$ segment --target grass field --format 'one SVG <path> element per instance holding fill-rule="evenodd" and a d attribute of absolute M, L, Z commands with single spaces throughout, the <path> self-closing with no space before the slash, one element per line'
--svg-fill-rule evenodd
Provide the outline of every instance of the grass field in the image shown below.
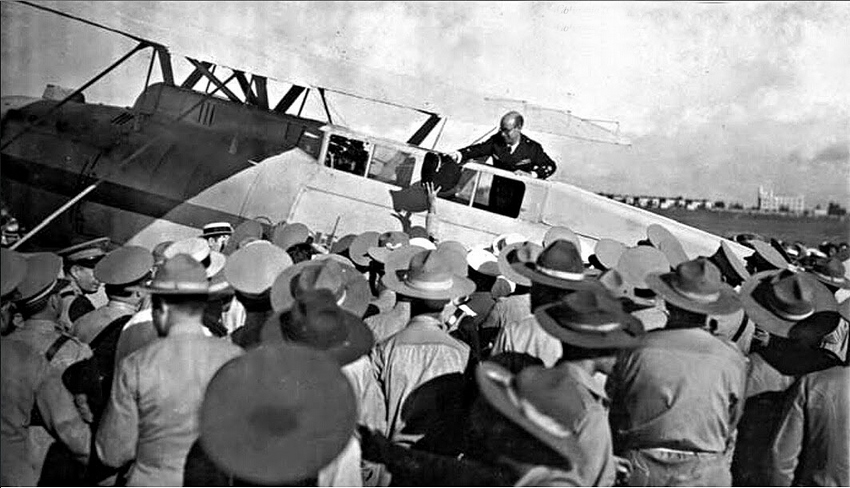
<path fill-rule="evenodd" d="M 850 219 L 847 215 L 841 219 L 829 217 L 798 217 L 773 214 L 760 214 L 743 212 L 689 211 L 682 209 L 650 209 L 655 213 L 668 217 L 694 227 L 725 237 L 742 233 L 754 233 L 769 238 L 773 237 L 785 241 L 800 241 L 809 246 L 816 246 L 824 241 L 837 242 L 850 241 Z"/>

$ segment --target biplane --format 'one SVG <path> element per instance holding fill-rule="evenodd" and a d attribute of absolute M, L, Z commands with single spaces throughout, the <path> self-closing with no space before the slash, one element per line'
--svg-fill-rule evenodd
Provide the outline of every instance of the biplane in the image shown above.
<path fill-rule="evenodd" d="M 137 45 L 129 52 L 75 91 L 48 87 L 43 98 L 3 97 L 2 104 L 2 197 L 28 233 L 18 244 L 33 249 L 64 246 L 68 235 L 111 237 L 114 242 L 152 246 L 164 240 L 198 235 L 204 223 L 224 220 L 235 225 L 252 218 L 271 226 L 280 222 L 301 222 L 330 239 L 353 233 L 397 228 L 405 218 L 408 225 L 424 225 L 424 212 L 403 214 L 393 196 L 419 182 L 427 155 L 443 153 L 433 148 L 448 117 L 489 125 L 507 110 L 517 109 L 532 121 L 539 132 L 607 144 L 629 144 L 619 132 L 568 112 L 519 101 L 488 98 L 457 88 L 431 84 L 425 95 L 411 96 L 405 88 L 418 81 L 396 76 L 388 80 L 368 71 L 344 80 L 332 77 L 328 60 L 310 59 L 308 74 L 284 72 L 273 57 L 249 43 L 238 55 L 215 56 L 213 40 L 238 42 L 239 32 L 200 32 L 188 22 L 185 28 L 167 30 L 133 12 L 146 6 L 121 2 L 120 23 L 111 9 L 87 2 L 20 3 L 21 7 L 39 9 L 132 39 Z M 480 162 L 466 163 L 455 187 L 441 190 L 439 203 L 440 235 L 471 245 L 486 243 L 509 231 L 540 241 L 551 226 L 567 226 L 581 238 L 586 259 L 598 239 L 607 237 L 631 244 L 646 237 L 646 226 L 659 222 L 676 235 L 690 256 L 714 254 L 722 238 L 565 183 L 522 177 Z M 406 109 L 424 121 L 405 141 L 382 137 L 336 123 L 327 102 L 330 93 Z M 142 52 L 151 56 L 144 89 L 130 108 L 86 103 L 84 91 L 129 58 Z M 526 188 L 516 214 L 502 215 L 489 208 L 487 189 L 494 175 L 516 180 Z M 307 96 L 317 97 L 325 110 L 325 120 L 302 115 Z M 182 16 L 188 4 L 164 2 L 162 16 Z M 289 89 L 274 101 L 266 88 L 272 83 L 288 82 Z M 173 63 L 187 62 L 191 73 L 178 81 Z M 422 144 L 430 137 L 434 142 L 430 148 Z M 745 247 L 730 243 L 740 254 Z"/>

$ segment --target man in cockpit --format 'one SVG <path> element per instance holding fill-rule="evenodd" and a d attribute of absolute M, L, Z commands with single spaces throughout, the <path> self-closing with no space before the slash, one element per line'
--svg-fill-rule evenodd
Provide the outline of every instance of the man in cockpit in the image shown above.
<path fill-rule="evenodd" d="M 522 115 L 512 110 L 502 117 L 499 132 L 482 143 L 469 146 L 452 153 L 453 159 L 461 164 L 474 159 L 491 156 L 495 167 L 523 176 L 545 179 L 552 175 L 557 168 L 555 163 L 544 151 L 541 145 L 521 133 L 524 121 Z M 490 193 L 490 209 L 497 213 L 514 217 L 518 215 L 525 189 L 523 182 L 494 175 Z"/>

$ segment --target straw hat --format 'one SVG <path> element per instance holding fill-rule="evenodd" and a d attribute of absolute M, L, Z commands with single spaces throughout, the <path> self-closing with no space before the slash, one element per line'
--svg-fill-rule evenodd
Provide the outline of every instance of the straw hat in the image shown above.
<path fill-rule="evenodd" d="M 172 258 L 179 254 L 184 254 L 188 255 L 204 266 L 207 278 L 211 278 L 222 270 L 225 266 L 226 258 L 224 254 L 216 251 L 211 250 L 208 244 L 205 240 L 197 237 L 179 240 L 173 243 L 165 250 L 164 255 L 166 259 Z"/>
<path fill-rule="evenodd" d="M 232 225 L 227 222 L 215 222 L 204 225 L 200 238 L 206 238 L 215 237 L 223 235 L 232 235 L 234 231 Z"/>

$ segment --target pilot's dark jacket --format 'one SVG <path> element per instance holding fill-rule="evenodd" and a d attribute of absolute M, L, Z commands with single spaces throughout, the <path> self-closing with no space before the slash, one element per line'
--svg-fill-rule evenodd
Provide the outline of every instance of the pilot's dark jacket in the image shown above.
<path fill-rule="evenodd" d="M 546 179 L 554 173 L 557 167 L 555 163 L 544 151 L 541 145 L 522 134 L 515 150 L 511 154 L 510 149 L 501 134 L 497 133 L 482 143 L 469 146 L 460 150 L 462 161 L 490 156 L 493 158 L 493 167 L 513 172 L 517 170 L 531 172 L 541 179 Z M 524 192 L 524 183 L 494 175 L 490 195 L 490 207 L 494 212 L 514 217 L 518 214 Z"/>

